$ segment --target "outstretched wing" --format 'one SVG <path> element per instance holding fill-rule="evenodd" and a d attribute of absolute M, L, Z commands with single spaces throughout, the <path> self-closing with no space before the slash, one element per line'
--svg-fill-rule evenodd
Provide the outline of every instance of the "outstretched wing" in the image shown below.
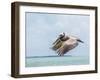
<path fill-rule="evenodd" d="M 59 36 L 53 43 L 53 45 L 59 43 L 60 40 Z"/>
<path fill-rule="evenodd" d="M 78 42 L 77 41 L 73 41 L 73 43 L 70 39 L 69 41 L 65 41 L 62 45 L 57 51 L 58 55 L 63 55 L 69 51 L 74 48 L 78 45 Z"/>
<path fill-rule="evenodd" d="M 63 45 L 57 50 L 58 55 L 62 56 L 63 55 L 67 52 L 69 51 L 69 45 L 65 44 L 61 44 Z"/>

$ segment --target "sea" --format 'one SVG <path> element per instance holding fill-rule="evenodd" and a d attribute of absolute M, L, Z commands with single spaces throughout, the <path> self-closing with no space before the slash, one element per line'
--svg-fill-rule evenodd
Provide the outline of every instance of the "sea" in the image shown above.
<path fill-rule="evenodd" d="M 68 55 L 66 56 L 36 56 L 30 57 L 26 57 L 25 62 L 25 67 L 37 67 L 50 66 L 61 66 L 74 65 L 85 65 L 89 64 L 89 57 L 87 56 L 74 56 Z"/>

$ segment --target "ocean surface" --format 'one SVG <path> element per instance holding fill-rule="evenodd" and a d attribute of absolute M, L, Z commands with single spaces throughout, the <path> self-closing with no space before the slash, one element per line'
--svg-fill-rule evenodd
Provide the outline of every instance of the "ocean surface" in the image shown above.
<path fill-rule="evenodd" d="M 40 67 L 43 66 L 41 67 L 46 66 L 61 66 L 74 65 L 84 65 L 89 64 L 89 57 L 87 56 L 72 56 L 69 55 L 65 56 L 38 56 L 30 57 L 26 57 L 25 61 L 26 59 L 25 63 L 25 67 Z"/>

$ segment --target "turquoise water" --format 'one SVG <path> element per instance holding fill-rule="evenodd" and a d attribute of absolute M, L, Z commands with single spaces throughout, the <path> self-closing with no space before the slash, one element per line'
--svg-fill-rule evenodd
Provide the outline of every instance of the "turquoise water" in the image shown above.
<path fill-rule="evenodd" d="M 89 64 L 89 57 L 87 56 L 43 56 L 41 57 L 27 57 L 26 59 L 25 66 L 28 67 L 35 67 L 48 66 L 60 66 L 73 65 L 84 65 Z"/>

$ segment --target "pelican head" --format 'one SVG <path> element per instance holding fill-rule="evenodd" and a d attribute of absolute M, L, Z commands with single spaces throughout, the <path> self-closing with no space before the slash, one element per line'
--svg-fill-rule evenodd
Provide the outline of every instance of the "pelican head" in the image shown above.
<path fill-rule="evenodd" d="M 60 34 L 59 37 L 61 38 L 65 37 L 65 33 L 64 32 Z"/>
<path fill-rule="evenodd" d="M 65 37 L 65 33 L 64 32 L 60 34 L 59 35 L 59 36 L 53 44 L 54 46 L 54 44 L 58 44 L 61 40 L 61 39 Z"/>

